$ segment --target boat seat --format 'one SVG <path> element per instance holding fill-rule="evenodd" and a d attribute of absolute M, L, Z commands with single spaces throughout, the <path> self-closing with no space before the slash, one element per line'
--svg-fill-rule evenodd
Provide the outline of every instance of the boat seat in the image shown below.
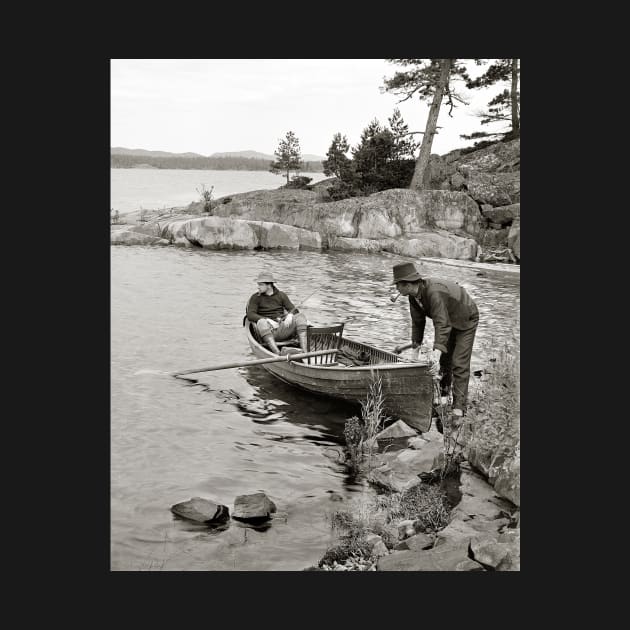
<path fill-rule="evenodd" d="M 339 350 L 341 343 L 345 323 L 324 327 L 307 326 L 307 351 L 311 352 L 323 350 Z M 314 365 L 326 365 L 330 366 L 337 364 L 336 357 L 336 352 L 315 357 L 311 357 L 302 360 L 309 364 Z"/>

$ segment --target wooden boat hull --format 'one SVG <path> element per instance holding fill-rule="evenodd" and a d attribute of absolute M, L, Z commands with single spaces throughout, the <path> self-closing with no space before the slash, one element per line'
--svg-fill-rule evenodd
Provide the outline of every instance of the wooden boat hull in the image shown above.
<path fill-rule="evenodd" d="M 433 395 L 433 385 L 428 363 L 406 362 L 396 355 L 386 352 L 365 344 L 344 338 L 341 347 L 374 351 L 385 361 L 391 361 L 362 366 L 348 367 L 338 366 L 308 365 L 300 361 L 288 361 L 266 364 L 261 366 L 277 378 L 288 384 L 314 394 L 327 396 L 355 403 L 365 402 L 370 385 L 378 374 L 381 380 L 385 414 L 402 420 L 420 432 L 426 432 L 430 429 Z M 277 356 L 259 343 L 253 335 L 248 323 L 246 327 L 248 341 L 253 352 L 257 358 L 269 358 Z"/>

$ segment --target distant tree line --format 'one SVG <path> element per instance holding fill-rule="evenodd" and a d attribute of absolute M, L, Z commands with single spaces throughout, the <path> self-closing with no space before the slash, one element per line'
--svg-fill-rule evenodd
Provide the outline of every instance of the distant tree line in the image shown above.
<path fill-rule="evenodd" d="M 133 168 L 142 165 L 149 166 L 160 169 L 188 169 L 211 170 L 227 170 L 268 171 L 273 161 L 257 158 L 235 157 L 155 157 L 111 154 L 111 168 Z M 323 172 L 322 162 L 307 162 L 302 162 L 301 170 L 308 172 Z"/>

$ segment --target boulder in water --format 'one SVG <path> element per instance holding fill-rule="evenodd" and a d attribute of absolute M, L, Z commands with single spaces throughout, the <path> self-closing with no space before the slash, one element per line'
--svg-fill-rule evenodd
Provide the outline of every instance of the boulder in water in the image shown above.
<path fill-rule="evenodd" d="M 264 492 L 253 493 L 255 494 L 244 495 L 240 495 L 235 498 L 234 505 L 233 518 L 241 520 L 257 520 L 269 517 L 271 513 L 276 512 L 276 506 L 267 496 Z"/>
<path fill-rule="evenodd" d="M 209 500 L 204 499 L 200 497 L 192 497 L 189 501 L 181 502 L 170 507 L 171 511 L 178 516 L 197 522 L 204 523 L 210 523 L 223 522 L 229 519 L 229 509 L 225 506 Z"/>

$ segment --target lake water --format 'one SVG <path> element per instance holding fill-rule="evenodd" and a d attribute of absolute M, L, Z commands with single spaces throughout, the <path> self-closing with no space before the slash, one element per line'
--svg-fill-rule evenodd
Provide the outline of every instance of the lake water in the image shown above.
<path fill-rule="evenodd" d="M 200 373 L 191 382 L 158 374 L 227 362 L 253 359 L 241 323 L 245 302 L 256 289 L 255 277 L 263 268 L 271 270 L 296 305 L 318 288 L 302 308 L 314 324 L 332 323 L 353 315 L 344 332 L 349 337 L 390 349 L 411 337 L 407 300 L 389 301 L 392 264 L 408 259 L 391 254 L 366 255 L 337 252 L 231 252 L 196 249 L 113 246 L 111 252 L 111 569 L 117 570 L 301 570 L 317 562 L 333 538 L 327 515 L 344 504 L 331 500 L 334 491 L 346 500 L 371 490 L 352 483 L 341 460 L 344 421 L 355 411 L 334 401 L 302 393 L 272 378 L 261 366 Z M 473 357 L 473 369 L 483 368 L 504 339 L 519 337 L 520 275 L 516 270 L 483 267 L 483 277 L 475 263 L 424 261 L 426 273 L 457 280 L 469 290 L 479 306 L 480 320 Z M 218 532 L 175 518 L 169 506 L 196 496 L 216 500 L 232 509 L 236 495 L 265 491 L 278 507 L 279 516 L 265 532 L 230 522 L 228 528 Z M 166 207 L 194 200 L 195 173 L 178 171 L 189 178 L 190 193 L 180 188 L 181 199 L 159 197 Z M 168 176 L 164 171 L 123 170 L 120 177 Z M 144 196 L 142 203 L 151 208 L 158 197 Z M 219 183 L 209 171 L 202 171 L 208 184 Z M 426 331 L 427 342 L 433 337 L 430 319 Z M 131 203 L 132 191 L 119 195 Z"/>
<path fill-rule="evenodd" d="M 194 170 L 172 169 L 111 169 L 111 192 L 110 207 L 122 214 L 143 209 L 160 209 L 184 206 L 200 199 L 200 192 L 204 184 L 207 190 L 214 186 L 212 193 L 214 199 L 227 195 L 256 190 L 277 188 L 286 182 L 286 178 L 264 171 Z M 327 177 L 322 173 L 301 173 L 301 175 L 312 178 L 311 185 Z"/>

